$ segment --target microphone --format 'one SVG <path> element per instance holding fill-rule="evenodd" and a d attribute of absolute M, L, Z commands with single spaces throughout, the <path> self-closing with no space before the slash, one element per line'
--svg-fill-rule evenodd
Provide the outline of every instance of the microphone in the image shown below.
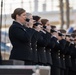
<path fill-rule="evenodd" d="M 52 32 L 53 33 L 54 32 L 58 32 L 52 29 L 49 31 Z"/>
<path fill-rule="evenodd" d="M 37 22 L 33 24 L 35 25 L 33 26 L 43 25 L 41 23 Z"/>
<path fill-rule="evenodd" d="M 46 26 L 43 26 L 44 29 L 46 29 Z"/>
<path fill-rule="evenodd" d="M 31 20 L 27 18 L 26 17 L 25 21 L 28 22 Z"/>

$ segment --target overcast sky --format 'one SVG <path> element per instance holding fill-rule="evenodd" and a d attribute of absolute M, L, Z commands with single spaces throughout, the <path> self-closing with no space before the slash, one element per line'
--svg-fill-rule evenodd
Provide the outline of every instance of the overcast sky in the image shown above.
<path fill-rule="evenodd" d="M 33 12 L 34 10 L 34 6 L 35 8 L 34 4 L 34 0 L 7 0 L 3 0 L 3 14 L 6 13 L 4 14 L 9 14 L 13 12 L 15 8 L 22 7 L 23 8 L 28 12 Z M 42 7 L 45 2 L 46 2 L 47 5 L 46 8 L 47 11 L 56 11 L 54 10 L 58 11 L 59 10 L 58 5 L 59 7 L 59 0 L 42 0 L 38 0 L 39 4 L 38 5 L 38 12 L 39 10 L 40 12 L 44 9 Z M 76 0 L 69 0 L 71 4 L 71 6 L 75 7 L 72 9 L 76 9 Z M 0 6 L 1 6 L 1 0 L 0 1 Z M 23 1 L 23 5 L 21 2 Z M 64 1 L 66 0 L 62 0 Z M 53 3 L 51 2 L 53 1 Z M 1 8 L 1 7 L 0 7 L 0 8 Z"/>

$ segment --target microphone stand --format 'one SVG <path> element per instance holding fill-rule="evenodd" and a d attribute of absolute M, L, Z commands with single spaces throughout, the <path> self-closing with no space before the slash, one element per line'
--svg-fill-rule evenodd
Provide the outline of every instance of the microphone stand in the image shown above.
<path fill-rule="evenodd" d="M 2 17 L 3 5 L 3 0 L 1 0 L 1 10 L 0 21 L 0 66 L 2 64 L 2 60 L 1 49 L 1 34 L 2 22 Z"/>

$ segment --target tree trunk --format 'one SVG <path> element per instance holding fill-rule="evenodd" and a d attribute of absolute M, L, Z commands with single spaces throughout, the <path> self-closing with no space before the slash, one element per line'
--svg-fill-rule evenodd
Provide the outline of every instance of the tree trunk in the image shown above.
<path fill-rule="evenodd" d="M 64 15 L 63 4 L 63 0 L 59 0 L 60 8 L 60 19 L 61 25 L 61 29 L 63 29 L 64 21 Z"/>
<path fill-rule="evenodd" d="M 70 22 L 70 17 L 69 6 L 69 0 L 66 0 L 66 22 L 67 28 L 69 28 Z"/>
<path fill-rule="evenodd" d="M 2 64 L 2 60 L 1 51 L 1 34 L 2 22 L 2 14 L 3 4 L 3 0 L 1 0 L 1 10 L 0 21 L 0 66 Z"/>

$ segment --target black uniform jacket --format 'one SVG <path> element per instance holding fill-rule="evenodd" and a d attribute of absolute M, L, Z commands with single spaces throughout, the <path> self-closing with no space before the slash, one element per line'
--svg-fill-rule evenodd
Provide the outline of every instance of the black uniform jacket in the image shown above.
<path fill-rule="evenodd" d="M 40 34 L 37 44 L 38 57 L 38 62 L 41 63 L 46 64 L 47 62 L 46 56 L 46 52 L 45 48 L 47 45 L 49 40 L 48 39 L 47 33 L 43 33 L 42 31 L 38 33 L 40 33 Z"/>
<path fill-rule="evenodd" d="M 40 35 L 38 31 L 34 30 L 35 32 L 32 37 L 31 42 L 31 46 L 33 54 L 32 52 L 33 60 L 33 62 L 36 63 L 38 63 L 38 59 L 37 50 L 37 42 L 39 38 L 39 34 Z"/>
<path fill-rule="evenodd" d="M 61 50 L 60 51 L 60 58 L 61 64 L 61 68 L 64 69 L 66 68 L 65 63 L 65 51 L 64 50 L 66 45 L 66 41 L 67 40 L 63 39 L 59 41 L 61 46 L 62 46 Z"/>
<path fill-rule="evenodd" d="M 45 49 L 46 51 L 47 64 L 48 65 L 53 65 L 52 60 L 51 53 L 51 49 L 54 48 L 55 44 L 51 38 L 51 34 L 47 32 L 48 36 L 48 40 L 49 40 L 48 44 Z"/>
<path fill-rule="evenodd" d="M 9 31 L 9 37 L 11 42 L 13 46 L 10 57 L 10 59 L 14 59 L 23 60 L 32 60 L 32 58 L 30 57 L 32 57 L 31 54 L 32 56 L 32 52 L 30 44 L 31 39 L 32 35 L 32 29 L 31 28 L 25 29 L 27 28 L 23 28 L 25 27 L 23 26 L 19 23 L 14 21 L 12 25 L 10 26 Z"/>
<path fill-rule="evenodd" d="M 76 45 L 75 44 L 71 44 L 70 46 L 71 56 L 71 61 L 72 65 L 70 69 L 74 71 L 76 71 Z"/>
<path fill-rule="evenodd" d="M 52 58 L 53 66 L 61 68 L 61 65 L 60 54 L 59 52 L 61 52 L 59 51 L 64 49 L 63 45 L 64 46 L 63 42 L 64 44 L 64 40 L 62 40 L 59 42 L 56 41 L 59 40 L 55 37 L 52 37 L 52 39 L 55 43 L 55 46 L 51 51 Z"/>
<path fill-rule="evenodd" d="M 65 63 L 66 67 L 70 68 L 72 66 L 71 59 L 71 51 L 70 46 L 71 48 L 70 44 L 71 43 L 67 41 L 66 43 L 65 52 Z"/>
<path fill-rule="evenodd" d="M 1 51 L 0 54 L 0 66 L 2 64 L 2 60 Z"/>

